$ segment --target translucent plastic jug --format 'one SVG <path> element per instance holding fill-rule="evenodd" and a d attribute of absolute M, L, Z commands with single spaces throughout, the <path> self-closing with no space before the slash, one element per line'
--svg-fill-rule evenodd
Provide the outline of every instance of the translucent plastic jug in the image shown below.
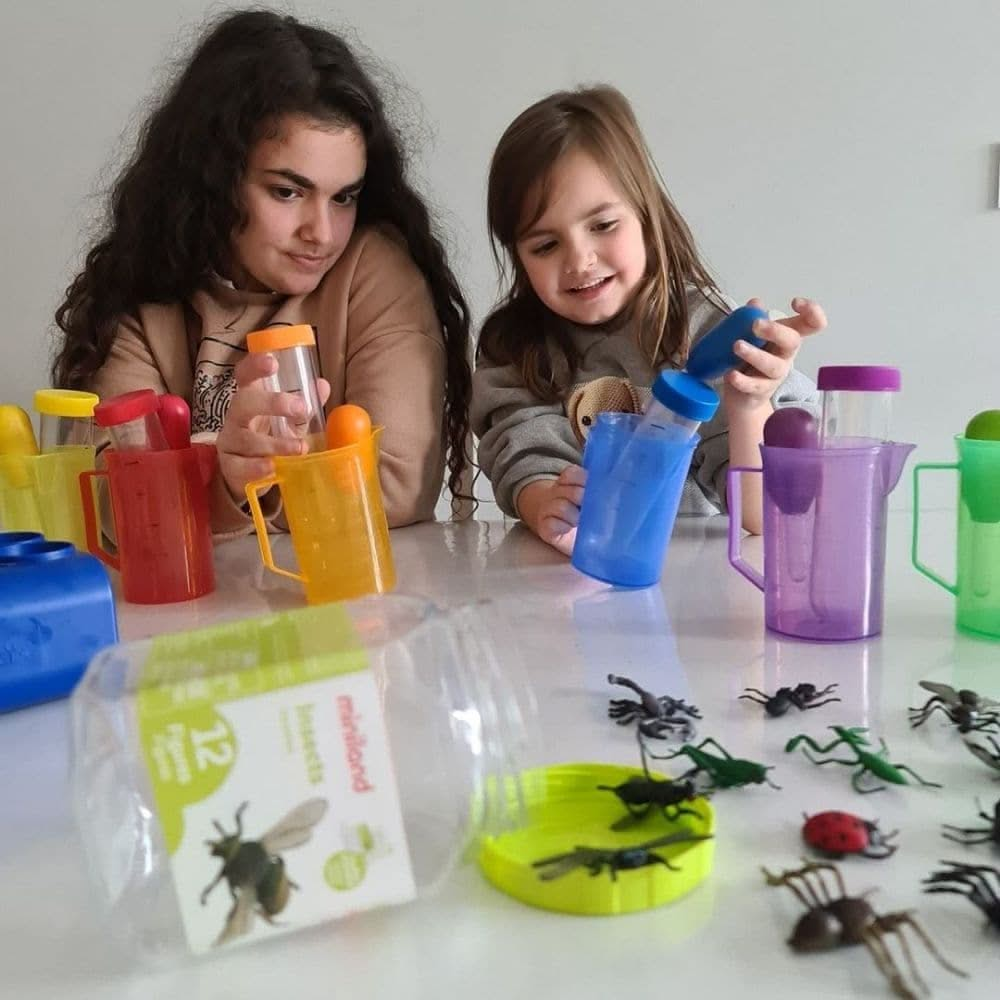
<path fill-rule="evenodd" d="M 138 957 L 163 965 L 190 955 L 252 944 L 377 906 L 396 905 L 437 889 L 481 834 L 500 834 L 523 823 L 518 777 L 537 744 L 532 696 L 510 637 L 517 628 L 493 603 L 477 604 L 445 612 L 420 599 L 391 596 L 304 609 L 113 646 L 93 659 L 72 700 L 73 759 L 72 781 L 77 817 L 95 884 L 95 921 L 107 910 L 110 930 Z M 239 829 L 245 861 L 258 863 L 270 878 L 295 882 L 281 897 L 265 879 L 233 890 L 216 878 L 224 862 L 211 846 Z M 292 836 L 277 833 L 290 814 L 303 820 Z M 248 919 L 236 926 L 235 913 L 249 901 Z"/>
<path fill-rule="evenodd" d="M 625 413 L 600 413 L 588 439 L 583 458 L 587 479 L 571 564 L 585 574 L 617 586 L 644 587 L 658 582 L 691 459 L 699 440 L 697 436 L 679 439 L 672 427 L 647 426 L 637 433 L 642 416 Z"/>
<path fill-rule="evenodd" d="M 389 591 L 395 586 L 396 578 L 378 473 L 378 438 L 382 428 L 377 428 L 368 438 L 356 444 L 304 456 L 274 457 L 274 474 L 247 484 L 246 491 L 254 520 L 263 563 L 269 570 L 303 583 L 308 603 L 315 604 Z M 276 485 L 280 490 L 299 573 L 275 565 L 267 528 L 260 506 L 259 494 Z"/>
<path fill-rule="evenodd" d="M 107 469 L 87 472 L 80 479 L 89 551 L 121 574 L 122 595 L 126 601 L 141 604 L 157 604 L 190 600 L 214 591 L 215 585 L 208 488 L 215 470 L 216 452 L 213 445 L 197 444 L 184 449 L 155 451 L 137 449 L 104 451 Z M 100 519 L 95 509 L 93 482 L 100 477 L 109 480 L 117 553 L 111 553 L 101 543 Z"/>
<path fill-rule="evenodd" d="M 882 630 L 887 501 L 914 444 L 887 443 L 868 447 L 814 449 L 761 446 L 762 469 L 736 468 L 729 470 L 729 560 L 734 567 L 764 593 L 766 626 L 773 631 L 807 639 L 833 641 L 857 639 L 877 634 Z M 763 528 L 764 562 L 763 574 L 743 560 L 741 549 L 741 473 L 763 476 Z"/>
<path fill-rule="evenodd" d="M 960 459 L 954 463 L 921 463 L 914 467 L 914 514 L 911 558 L 915 569 L 956 596 L 956 626 L 963 631 L 1000 638 L 1000 441 L 972 439 L 960 435 L 955 438 Z M 956 471 L 959 476 L 959 493 L 957 523 L 956 579 L 952 584 L 919 559 L 920 475 L 923 471 Z"/>
<path fill-rule="evenodd" d="M 35 392 L 35 407 L 40 415 L 40 451 L 0 455 L 0 528 L 10 531 L 38 531 L 51 540 L 66 540 L 81 549 L 86 549 L 86 535 L 78 485 L 79 474 L 95 466 L 92 415 L 99 398 L 92 393 L 68 390 L 45 389 Z M 25 431 L 31 436 L 30 422 Z"/>

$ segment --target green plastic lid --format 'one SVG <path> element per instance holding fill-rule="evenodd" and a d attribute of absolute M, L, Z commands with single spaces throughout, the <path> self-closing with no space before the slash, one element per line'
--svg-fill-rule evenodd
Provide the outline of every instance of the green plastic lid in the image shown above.
<path fill-rule="evenodd" d="M 615 831 L 610 827 L 628 813 L 614 793 L 597 789 L 599 785 L 615 786 L 634 776 L 643 777 L 642 769 L 609 764 L 585 763 L 556 765 L 524 772 L 520 778 L 527 823 L 521 828 L 482 840 L 478 861 L 486 878 L 498 889 L 527 904 L 549 910 L 582 915 L 610 915 L 634 912 L 664 905 L 690 892 L 710 874 L 714 855 L 714 839 L 673 843 L 648 848 L 681 870 L 673 871 L 659 863 L 617 871 L 613 880 L 606 865 L 594 876 L 583 864 L 555 877 L 541 879 L 540 872 L 558 870 L 548 866 L 534 867 L 538 861 L 573 852 L 581 847 L 611 851 L 643 845 L 674 834 L 713 835 L 715 815 L 708 801 L 700 797 L 683 804 L 698 815 L 682 815 L 672 823 L 655 807 L 646 818 L 625 830 Z"/>

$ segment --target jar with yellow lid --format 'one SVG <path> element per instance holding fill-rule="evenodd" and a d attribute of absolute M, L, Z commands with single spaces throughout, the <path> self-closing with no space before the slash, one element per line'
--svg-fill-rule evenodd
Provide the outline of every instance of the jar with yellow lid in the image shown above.
<path fill-rule="evenodd" d="M 66 447 L 94 447 L 93 413 L 100 399 L 95 393 L 82 391 L 50 388 L 37 390 L 34 396 L 34 407 L 39 415 L 39 447 L 43 455 Z"/>

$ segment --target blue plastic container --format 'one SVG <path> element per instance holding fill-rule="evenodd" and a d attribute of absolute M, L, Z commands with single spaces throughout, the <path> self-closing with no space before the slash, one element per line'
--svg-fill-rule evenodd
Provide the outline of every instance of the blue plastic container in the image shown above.
<path fill-rule="evenodd" d="M 600 413 L 588 438 L 583 457 L 587 480 L 571 565 L 585 574 L 614 585 L 624 587 L 645 587 L 659 582 L 666 551 L 693 453 L 700 440 L 696 435 L 681 441 L 668 429 L 647 426 L 637 435 L 641 415 L 620 413 Z"/>
<path fill-rule="evenodd" d="M 67 696 L 79 680 L 93 654 L 118 639 L 113 593 L 107 573 L 96 558 L 79 552 L 68 542 L 46 541 L 41 535 L 25 532 L 0 533 L 0 713 Z"/>
<path fill-rule="evenodd" d="M 738 340 L 744 340 L 761 349 L 767 342 L 753 333 L 752 329 L 755 322 L 768 319 L 768 313 L 759 307 L 751 306 L 740 306 L 731 313 L 699 341 L 690 351 L 686 366 L 686 372 L 697 379 L 707 383 L 721 377 L 730 370 L 742 364 L 741 360 L 733 351 L 733 347 Z"/>

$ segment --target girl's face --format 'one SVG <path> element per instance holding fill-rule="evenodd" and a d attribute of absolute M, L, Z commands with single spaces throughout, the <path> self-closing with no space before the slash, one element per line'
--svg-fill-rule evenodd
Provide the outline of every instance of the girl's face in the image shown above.
<path fill-rule="evenodd" d="M 281 120 L 275 136 L 261 139 L 252 147 L 241 189 L 247 222 L 231 239 L 233 282 L 242 289 L 272 291 L 290 295 L 303 295 L 313 291 L 339 258 L 352 234 L 366 167 L 366 146 L 360 131 L 354 126 L 338 128 L 305 117 L 289 115 Z"/>
<path fill-rule="evenodd" d="M 613 318 L 629 304 L 646 271 L 646 248 L 640 220 L 624 196 L 589 154 L 578 150 L 567 154 L 554 165 L 549 178 L 550 199 L 543 215 L 519 236 L 515 250 L 531 285 L 543 304 L 561 317 L 581 325 L 599 324 Z"/>

